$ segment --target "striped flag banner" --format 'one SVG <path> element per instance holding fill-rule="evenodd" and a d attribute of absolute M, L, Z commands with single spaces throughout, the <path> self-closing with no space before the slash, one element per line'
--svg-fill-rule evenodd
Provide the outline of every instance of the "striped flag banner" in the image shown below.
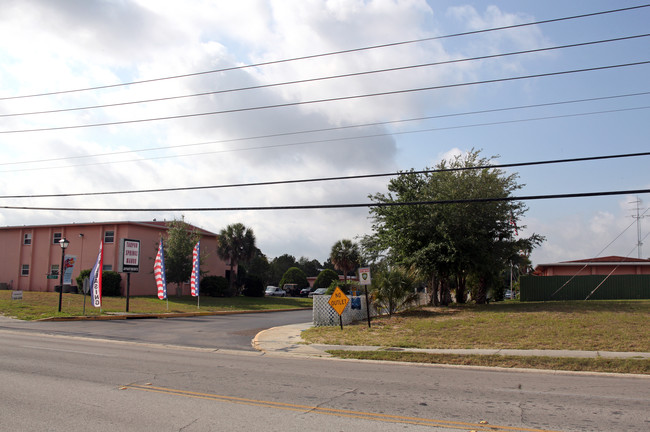
<path fill-rule="evenodd" d="M 193 256 L 191 278 L 191 295 L 197 297 L 199 296 L 200 274 L 200 241 L 193 247 Z"/>
<path fill-rule="evenodd" d="M 158 294 L 158 298 L 162 300 L 167 298 L 166 281 L 165 273 L 164 254 L 163 241 L 161 237 L 158 250 L 154 263 L 154 275 L 156 283 Z"/>
<path fill-rule="evenodd" d="M 103 258 L 103 241 L 101 241 L 98 256 L 95 264 L 91 271 L 89 279 L 89 283 L 92 299 L 92 306 L 101 308 L 102 290 L 102 280 Z"/>

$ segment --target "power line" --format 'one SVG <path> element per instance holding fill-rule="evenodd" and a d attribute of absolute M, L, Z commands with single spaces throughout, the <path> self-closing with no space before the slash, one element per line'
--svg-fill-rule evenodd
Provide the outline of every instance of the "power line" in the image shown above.
<path fill-rule="evenodd" d="M 564 21 L 622 12 L 635 10 L 650 7 L 650 3 L 629 7 L 571 16 L 518 24 L 438 36 L 370 46 L 291 58 L 232 67 L 211 70 L 165 77 L 114 84 L 67 90 L 34 94 L 5 97 L 0 98 L 0 101 L 27 98 L 55 95 L 112 88 L 182 78 L 218 73 L 290 62 L 343 54 L 377 49 L 451 38 L 524 27 L 530 26 Z"/>
<path fill-rule="evenodd" d="M 646 95 L 650 94 L 650 91 L 632 93 L 597 97 L 523 105 L 465 112 L 444 114 L 396 120 L 314 129 L 244 137 L 210 141 L 195 143 L 127 150 L 89 155 L 70 156 L 26 161 L 0 162 L 0 166 L 7 165 L 18 165 L 90 158 L 121 155 L 125 154 L 201 146 L 213 144 L 219 144 L 251 140 L 284 137 L 312 133 L 326 132 L 358 128 L 427 120 L 491 113 L 552 106 L 623 98 Z M 241 149 L 224 150 L 220 152 L 241 151 L 263 149 L 313 143 L 311 142 L 252 147 Z M 126 161 L 104 162 L 103 164 L 120 163 Z M 32 169 L 35 170 L 48 169 L 52 167 Z M 355 137 L 344 137 L 343 139 L 352 139 Z M 21 170 L 14 170 L 9 172 L 23 171 Z M 73 166 L 87 166 L 83 164 Z M 149 160 L 148 158 L 138 160 Z"/>
<path fill-rule="evenodd" d="M 100 212 L 167 212 L 246 211 L 291 210 L 331 209 L 352 208 L 388 207 L 403 206 L 460 204 L 477 203 L 523 201 L 592 197 L 650 193 L 650 189 L 638 189 L 634 190 L 612 191 L 564 194 L 522 196 L 518 197 L 482 198 L 474 199 L 440 200 L 403 202 L 375 203 L 329 204 L 285 206 L 262 206 L 240 207 L 198 207 L 176 208 L 151 208 L 145 209 L 123 208 L 88 208 L 54 207 L 6 206 L 0 206 L 0 209 L 15 210 L 49 211 Z"/>
<path fill-rule="evenodd" d="M 417 170 L 398 172 L 368 174 L 347 176 L 313 178 L 309 179 L 300 179 L 245 183 L 218 185 L 183 187 L 120 191 L 89 192 L 83 193 L 45 194 L 0 196 L 0 199 L 45 198 L 52 198 L 86 196 L 112 195 L 185 191 L 247 187 L 292 184 L 348 180 L 370 178 L 398 176 L 405 174 L 430 174 L 444 172 L 469 171 L 487 169 L 495 169 L 554 164 L 592 161 L 646 156 L 650 156 L 650 152 L 641 152 L 639 153 L 617 154 L 575 158 L 522 162 L 517 163 L 485 165 L 481 166 L 439 169 Z"/>
<path fill-rule="evenodd" d="M 650 109 L 650 106 L 637 107 L 577 113 L 522 119 L 500 121 L 422 129 L 407 131 L 400 131 L 380 133 L 374 134 L 332 138 L 292 143 L 288 143 L 233 149 L 174 155 L 159 156 L 137 159 L 88 163 L 72 165 L 65 165 L 54 167 L 50 166 L 46 167 L 28 168 L 9 170 L 2 170 L 0 173 L 5 172 L 14 172 L 37 171 L 57 169 L 117 164 L 122 163 L 141 162 L 143 161 L 198 156 L 213 154 L 236 152 L 287 147 L 303 145 L 328 143 L 347 140 L 356 140 L 399 135 L 403 135 L 478 127 L 512 124 L 518 123 L 576 117 L 632 111 Z M 135 152 L 133 151 L 115 152 L 115 154 Z M 79 156 L 75 158 L 85 158 L 93 156 Z M 9 163 L 10 164 L 17 164 L 21 162 Z"/>
<path fill-rule="evenodd" d="M 282 108 L 295 106 L 355 99 L 402 94 L 424 91 L 428 91 L 468 86 L 546 77 L 578 73 L 597 71 L 650 64 L 649 60 L 629 63 L 603 66 L 537 74 L 478 81 L 443 85 L 400 90 L 338 97 L 260 106 L 190 114 L 184 114 L 144 119 L 119 121 L 56 127 L 0 131 L 0 134 L 35 132 L 74 129 L 104 126 L 111 126 L 136 123 L 178 119 L 244 112 L 267 109 Z"/>
<path fill-rule="evenodd" d="M 155 98 L 135 101 L 121 102 L 106 104 L 28 112 L 0 114 L 0 118 L 49 114 L 95 109 L 167 101 L 195 97 L 206 96 L 261 89 L 329 80 L 398 71 L 473 61 L 490 59 L 525 54 L 536 53 L 561 49 L 578 47 L 649 37 L 650 33 L 631 36 L 550 47 L 474 57 L 404 66 L 344 74 L 267 84 L 243 87 L 190 94 Z"/>

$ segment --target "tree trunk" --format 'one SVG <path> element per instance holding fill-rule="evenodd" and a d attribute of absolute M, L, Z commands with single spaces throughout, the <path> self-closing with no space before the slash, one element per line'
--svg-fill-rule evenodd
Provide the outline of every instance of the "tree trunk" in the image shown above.
<path fill-rule="evenodd" d="M 458 275 L 456 279 L 457 279 L 456 298 L 456 303 L 461 304 L 465 304 L 467 296 L 466 291 L 466 277 Z"/>
<path fill-rule="evenodd" d="M 441 280 L 440 291 L 440 304 L 443 306 L 448 306 L 450 303 L 450 297 L 449 282 L 448 278 L 442 278 Z"/>
<path fill-rule="evenodd" d="M 487 289 L 488 281 L 486 277 L 480 277 L 479 280 L 479 284 L 477 292 L 477 298 L 475 299 L 477 304 L 483 304 L 487 303 Z"/>
<path fill-rule="evenodd" d="M 234 291 L 234 263 L 232 259 L 230 261 L 230 265 L 229 284 L 229 292 L 232 294 Z"/>
<path fill-rule="evenodd" d="M 429 280 L 429 285 L 431 293 L 430 301 L 430 305 L 437 306 L 439 306 L 438 295 L 438 283 L 437 279 L 435 275 L 432 275 L 430 281 Z"/>

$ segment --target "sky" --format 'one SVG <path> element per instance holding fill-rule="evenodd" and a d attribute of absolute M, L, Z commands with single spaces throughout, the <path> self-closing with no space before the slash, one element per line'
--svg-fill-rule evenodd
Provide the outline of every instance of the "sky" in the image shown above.
<path fill-rule="evenodd" d="M 204 0 L 3 0 L 0 32 L 0 226 L 181 219 L 215 233 L 236 221 L 253 229 L 259 249 L 270 259 L 285 254 L 324 261 L 335 241 L 372 234 L 368 208 L 265 210 L 243 210 L 252 207 L 369 203 L 368 195 L 385 192 L 389 177 L 160 192 L 151 189 L 232 185 L 385 173 L 432 167 L 442 160 L 477 148 L 496 164 L 506 164 L 650 152 L 650 64 L 650 50 L 650 7 L 563 20 L 558 19 L 648 4 L 639 0 L 541 1 L 309 0 L 241 0 L 234 2 Z M 638 247 L 650 230 L 647 217 L 650 196 L 644 193 L 525 201 L 528 210 L 520 224 L 519 235 L 542 234 L 547 240 L 531 254 L 533 264 L 615 255 L 650 257 L 650 240 Z M 614 159 L 509 168 L 522 186 L 517 196 L 532 196 L 650 189 L 647 155 Z M 137 193 L 51 197 L 37 195 L 146 191 Z M 541 21 L 551 22 L 485 32 L 478 31 Z M 81 211 L 88 208 L 120 211 Z"/>

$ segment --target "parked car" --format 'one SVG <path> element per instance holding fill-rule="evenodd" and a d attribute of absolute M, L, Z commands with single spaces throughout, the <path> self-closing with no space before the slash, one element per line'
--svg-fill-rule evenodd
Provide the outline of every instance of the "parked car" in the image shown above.
<path fill-rule="evenodd" d="M 300 293 L 300 289 L 298 285 L 299 284 L 283 284 L 285 285 L 281 288 L 286 292 L 286 295 L 295 297 L 299 295 Z"/>
<path fill-rule="evenodd" d="M 312 289 L 308 287 L 300 290 L 300 297 L 306 297 L 310 294 L 311 290 Z"/>
<path fill-rule="evenodd" d="M 308 296 L 308 297 L 312 298 L 315 295 L 323 295 L 326 293 L 327 289 L 328 288 L 319 288 L 314 291 L 309 293 Z"/>
<path fill-rule="evenodd" d="M 283 297 L 286 296 L 286 292 L 282 289 L 278 287 L 272 286 L 267 286 L 265 293 L 266 296 L 279 296 Z"/>
<path fill-rule="evenodd" d="M 504 298 L 507 299 L 512 299 L 514 298 L 514 294 L 512 290 L 508 289 L 506 291 L 505 289 Z"/>

